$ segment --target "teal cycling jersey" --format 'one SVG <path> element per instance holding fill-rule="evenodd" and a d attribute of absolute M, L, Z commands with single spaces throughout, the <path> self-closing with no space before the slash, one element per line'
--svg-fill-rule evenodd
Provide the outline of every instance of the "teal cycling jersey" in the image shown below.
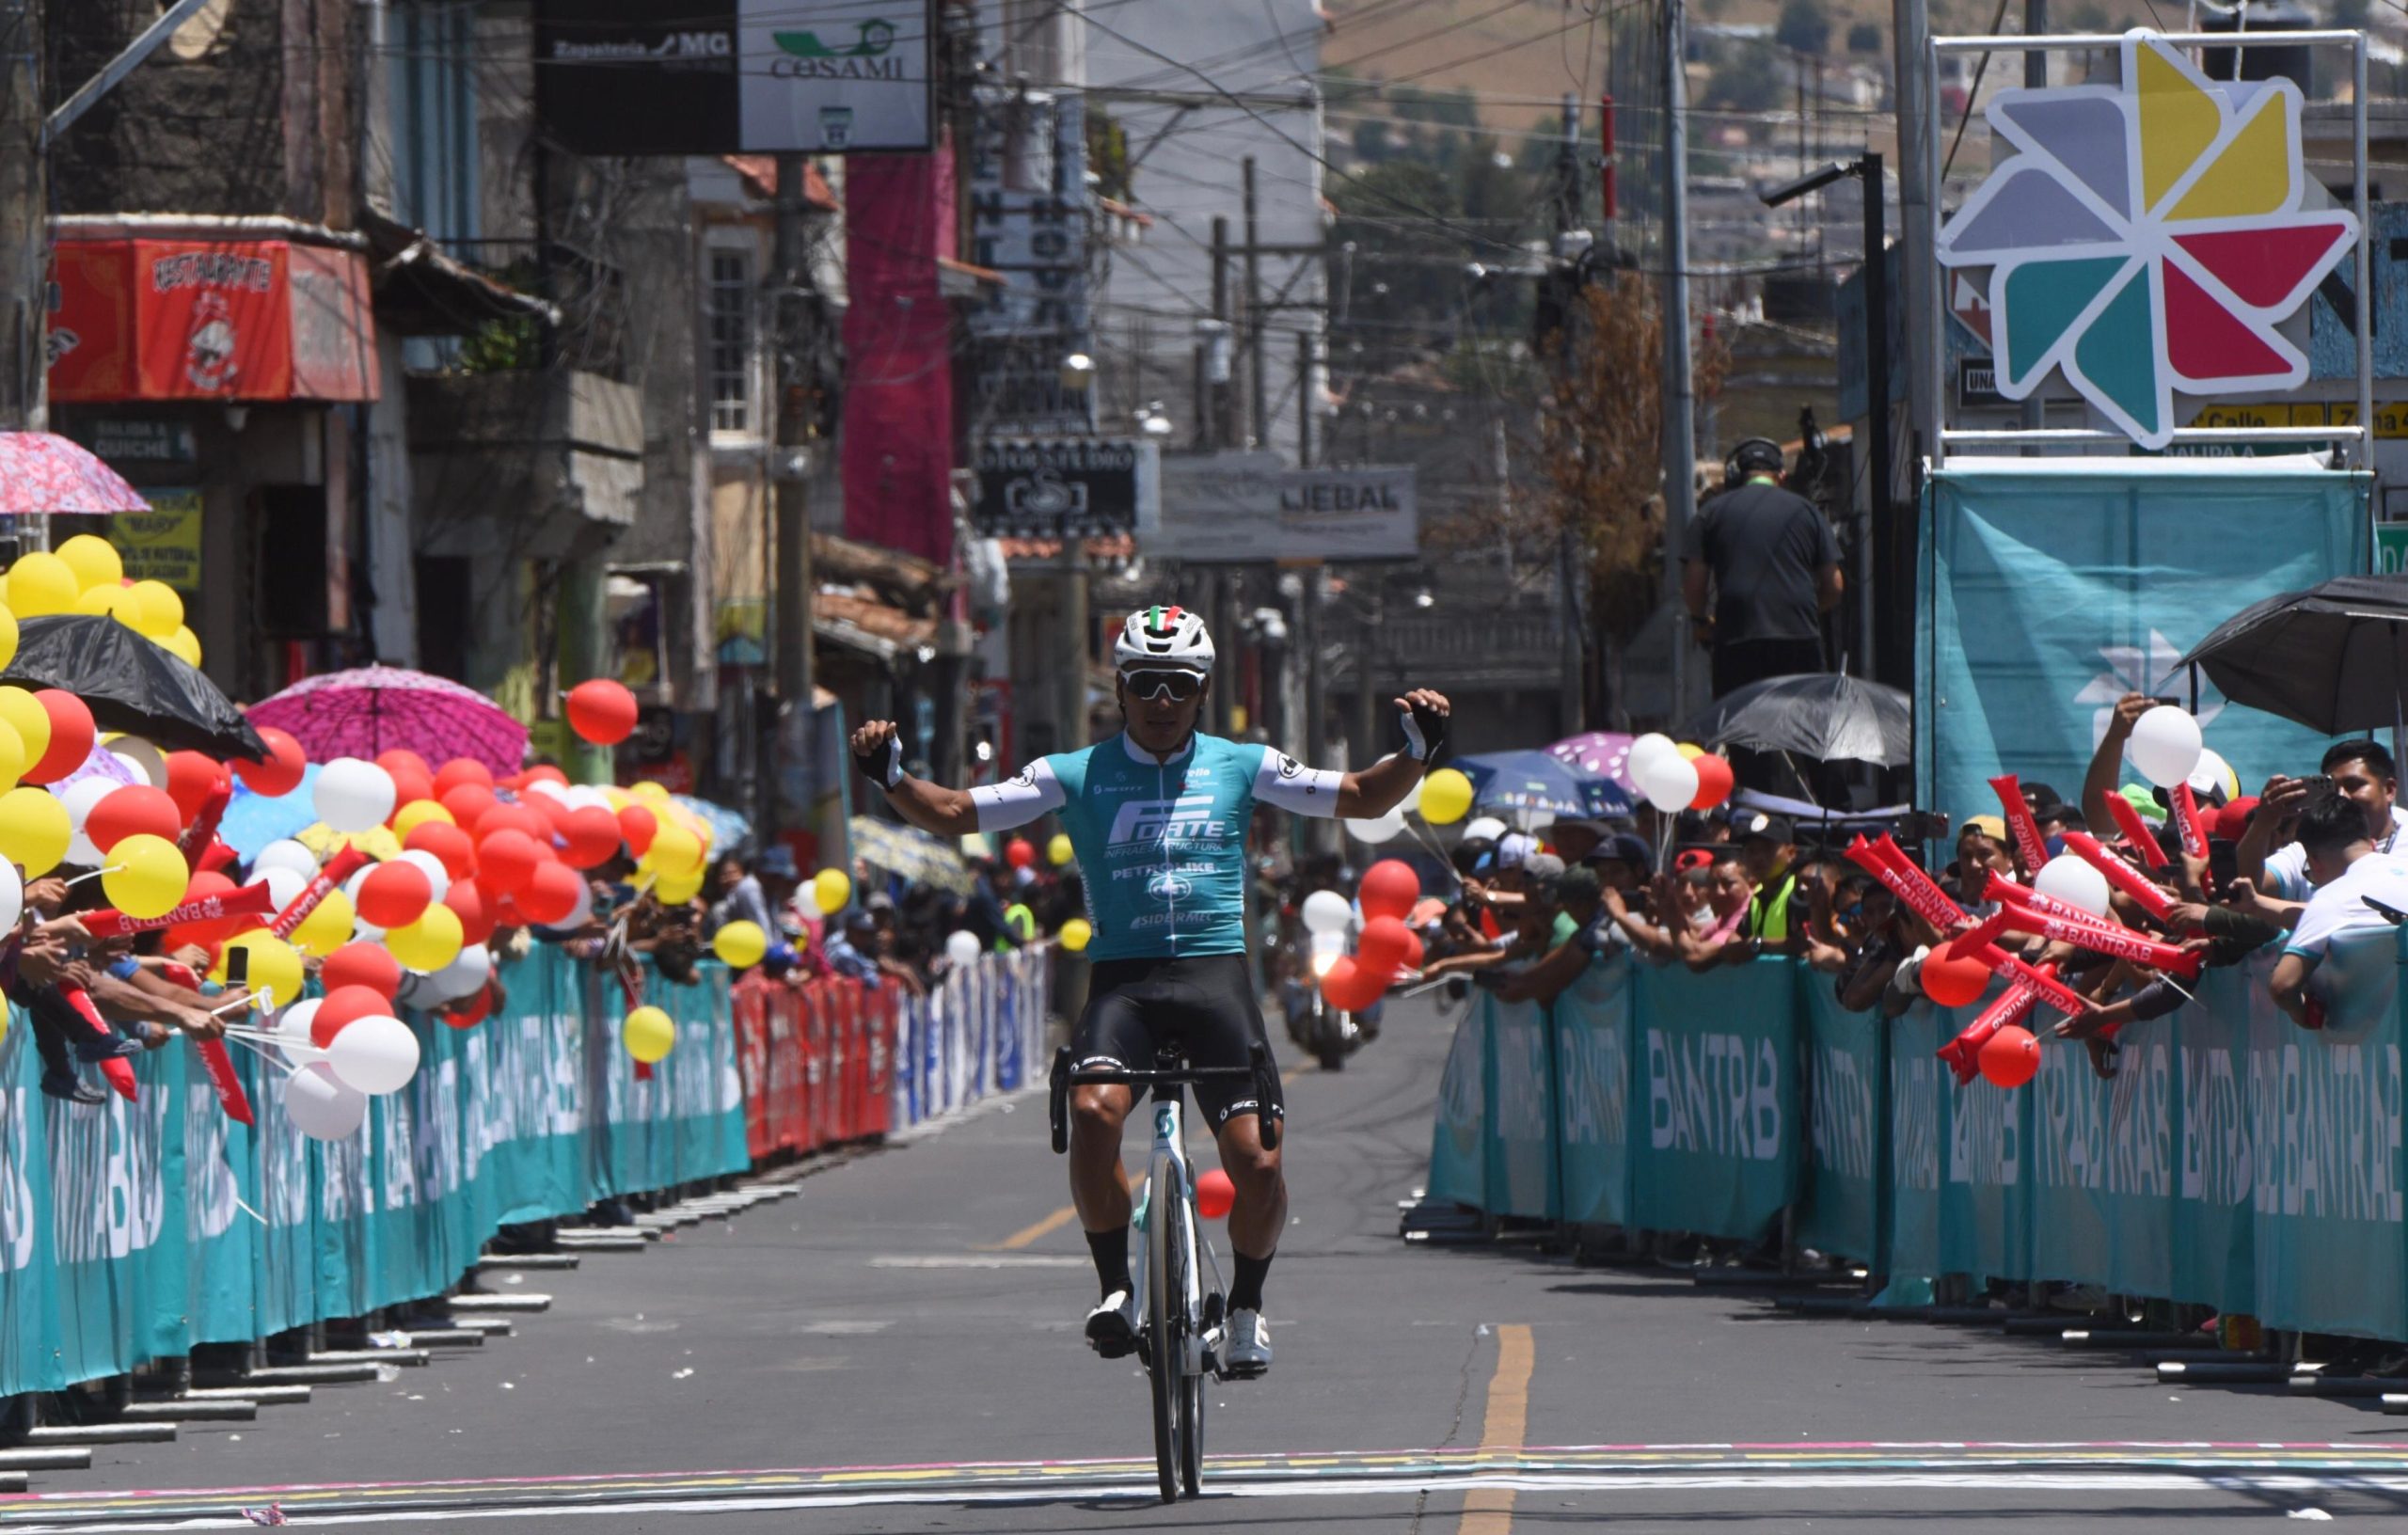
<path fill-rule="evenodd" d="M 1341 774 L 1307 768 L 1267 747 L 1199 734 L 1167 761 L 1158 761 L 1122 735 L 1082 751 L 1040 758 L 1009 782 L 971 790 L 982 831 L 1002 831 L 1058 813 L 1081 868 L 1093 936 L 1086 954 L 1096 960 L 1182 957 L 1245 953 L 1246 835 L 1258 802 L 1323 817 L 1337 815 Z"/>

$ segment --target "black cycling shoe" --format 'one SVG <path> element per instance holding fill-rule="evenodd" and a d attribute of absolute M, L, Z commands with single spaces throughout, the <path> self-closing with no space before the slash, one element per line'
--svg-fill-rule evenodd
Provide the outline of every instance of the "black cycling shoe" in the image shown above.
<path fill-rule="evenodd" d="M 1132 1293 L 1126 1290 L 1117 1290 L 1102 1299 L 1088 1314 L 1085 1325 L 1085 1335 L 1090 1348 L 1102 1357 L 1112 1359 L 1125 1357 L 1136 1351 L 1138 1339 Z"/>

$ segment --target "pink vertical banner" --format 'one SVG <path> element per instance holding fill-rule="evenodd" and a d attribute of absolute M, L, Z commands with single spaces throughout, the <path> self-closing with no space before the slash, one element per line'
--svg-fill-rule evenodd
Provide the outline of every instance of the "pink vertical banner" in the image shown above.
<path fill-rule="evenodd" d="M 950 478 L 953 462 L 952 316 L 940 289 L 938 258 L 954 254 L 953 155 L 948 145 L 930 154 L 856 155 L 848 161 L 846 185 L 848 306 L 844 324 L 848 375 L 840 456 L 848 536 L 950 564 L 953 524 Z"/>

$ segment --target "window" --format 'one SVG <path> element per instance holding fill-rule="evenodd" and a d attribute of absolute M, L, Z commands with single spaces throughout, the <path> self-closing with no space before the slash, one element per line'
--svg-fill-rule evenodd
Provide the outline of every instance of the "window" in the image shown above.
<path fill-rule="evenodd" d="M 762 435 L 753 304 L 754 293 L 752 253 L 742 248 L 714 247 L 706 251 L 705 311 L 712 434 L 751 437 Z"/>

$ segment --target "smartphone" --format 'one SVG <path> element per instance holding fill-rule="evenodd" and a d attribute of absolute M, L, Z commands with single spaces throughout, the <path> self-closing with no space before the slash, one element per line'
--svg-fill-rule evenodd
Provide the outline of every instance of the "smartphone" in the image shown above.
<path fill-rule="evenodd" d="M 2408 912 L 2404 912 L 2370 896 L 2362 896 L 2363 903 L 2396 926 L 2408 923 Z"/>
<path fill-rule="evenodd" d="M 2303 780 L 2309 797 L 2335 790 L 2336 779 L 2330 774 L 2320 774 Z"/>
<path fill-rule="evenodd" d="M 2237 845 L 2231 841 L 2210 840 L 2209 847 L 2209 864 L 2213 890 L 2219 894 L 2227 894 L 2237 878 Z"/>
<path fill-rule="evenodd" d="M 246 987 L 249 952 L 248 947 L 237 946 L 229 946 L 225 954 L 228 986 L 240 988 Z"/>
<path fill-rule="evenodd" d="M 2166 695 L 2153 695 L 2153 701 L 2156 704 L 2177 707 L 2183 707 L 2183 702 L 2178 697 Z"/>

